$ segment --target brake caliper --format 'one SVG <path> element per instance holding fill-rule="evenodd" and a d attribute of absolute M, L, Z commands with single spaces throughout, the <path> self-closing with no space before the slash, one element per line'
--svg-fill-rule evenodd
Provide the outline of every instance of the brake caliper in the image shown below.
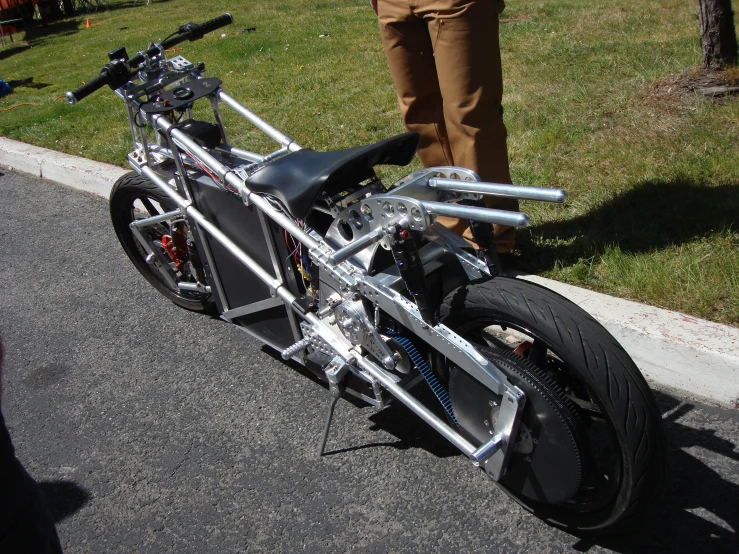
<path fill-rule="evenodd" d="M 187 239 L 185 234 L 180 227 L 176 227 L 171 235 L 164 235 L 161 239 L 162 246 L 170 259 L 175 265 L 175 270 L 180 271 L 182 267 L 188 260 L 188 254 Z"/>

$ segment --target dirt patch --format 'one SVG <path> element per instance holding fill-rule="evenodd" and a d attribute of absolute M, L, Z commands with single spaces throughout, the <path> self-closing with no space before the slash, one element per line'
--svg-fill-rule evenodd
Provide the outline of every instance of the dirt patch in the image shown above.
<path fill-rule="evenodd" d="M 649 88 L 645 97 L 645 105 L 657 105 L 667 103 L 691 104 L 704 98 L 714 99 L 739 98 L 739 68 L 732 68 L 720 71 L 714 70 L 708 70 L 701 67 L 693 67 L 685 70 L 680 74 L 663 77 L 652 84 Z"/>

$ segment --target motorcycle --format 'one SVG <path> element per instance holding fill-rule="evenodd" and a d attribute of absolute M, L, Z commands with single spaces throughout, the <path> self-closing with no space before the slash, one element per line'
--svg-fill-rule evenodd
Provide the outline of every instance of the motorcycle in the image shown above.
<path fill-rule="evenodd" d="M 415 154 L 419 136 L 409 132 L 369 145 L 322 153 L 302 147 L 225 93 L 219 78 L 205 76 L 205 68 L 178 55 L 167 58 L 164 51 L 230 24 L 232 16 L 225 14 L 202 24 L 187 23 L 167 38 L 130 57 L 124 48 L 115 49 L 98 76 L 65 96 L 72 105 L 107 84 L 125 104 L 134 147 L 127 159 L 133 170 L 116 181 L 110 196 L 111 223 L 127 256 L 144 278 L 168 299 L 185 309 L 217 315 L 324 379 L 332 396 L 318 452 L 322 455 L 337 399 L 349 394 L 379 409 L 400 401 L 469 458 L 472 463 L 524 507 L 551 524 L 577 531 L 603 531 L 636 520 L 654 500 L 663 482 L 665 451 L 660 412 L 639 370 L 617 341 L 584 310 L 546 288 L 505 276 L 495 251 L 493 224 L 526 227 L 527 215 L 479 207 L 483 195 L 494 195 L 546 202 L 565 202 L 563 190 L 480 182 L 475 172 L 459 167 L 435 167 L 413 172 L 389 187 L 375 174 L 378 164 L 407 165 Z M 226 105 L 279 144 L 275 151 L 262 155 L 229 144 L 220 109 Z M 477 249 L 435 221 L 439 215 L 469 220 Z M 200 100 L 211 103 L 212 121 L 193 119 L 193 105 Z"/>

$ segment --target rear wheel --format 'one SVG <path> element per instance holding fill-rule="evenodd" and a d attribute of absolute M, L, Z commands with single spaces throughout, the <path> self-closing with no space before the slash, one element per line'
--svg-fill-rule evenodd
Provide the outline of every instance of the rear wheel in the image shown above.
<path fill-rule="evenodd" d="M 468 284 L 447 296 L 440 309 L 441 321 L 472 343 L 526 393 L 527 399 L 516 447 L 506 473 L 498 484 L 523 506 L 553 524 L 579 531 L 603 530 L 633 519 L 651 504 L 662 486 L 664 474 L 664 441 L 660 413 L 639 370 L 617 341 L 585 311 L 554 292 L 524 281 L 501 277 Z M 488 440 L 499 399 L 461 369 L 445 361 L 436 367 L 448 383 L 451 402 L 462 432 L 477 445 Z"/>
<path fill-rule="evenodd" d="M 196 258 L 196 252 L 188 246 L 188 228 L 186 222 L 178 215 L 169 220 L 140 229 L 152 253 L 151 257 L 130 229 L 131 222 L 173 211 L 176 207 L 173 201 L 152 182 L 134 172 L 130 172 L 121 177 L 113 186 L 110 199 L 110 210 L 113 227 L 124 250 L 138 271 L 161 293 L 179 306 L 192 311 L 210 313 L 215 311 L 215 304 L 211 293 L 197 290 L 182 290 L 178 285 L 182 283 L 194 284 L 205 282 L 201 266 Z"/>

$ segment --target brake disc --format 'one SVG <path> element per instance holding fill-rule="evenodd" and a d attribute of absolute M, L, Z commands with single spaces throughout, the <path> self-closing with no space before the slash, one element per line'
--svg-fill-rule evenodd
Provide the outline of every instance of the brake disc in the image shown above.
<path fill-rule="evenodd" d="M 579 489 L 582 477 L 581 443 L 575 406 L 554 381 L 532 363 L 503 349 L 478 347 L 479 351 L 505 373 L 511 383 L 521 389 L 527 396 L 514 451 L 505 474 L 499 483 L 511 493 L 549 504 L 561 503 L 571 498 Z M 489 440 L 493 434 L 501 397 L 493 393 L 457 366 L 451 366 L 449 378 L 449 394 L 461 431 L 469 440 L 478 445 Z"/>

